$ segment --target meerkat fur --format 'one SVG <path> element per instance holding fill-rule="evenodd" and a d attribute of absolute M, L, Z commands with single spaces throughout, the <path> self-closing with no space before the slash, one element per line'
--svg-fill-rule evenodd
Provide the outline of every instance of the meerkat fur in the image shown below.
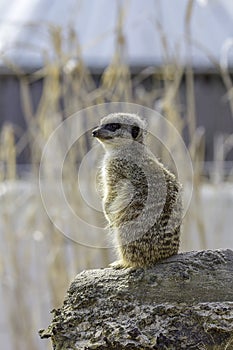
<path fill-rule="evenodd" d="M 104 214 L 109 224 L 110 231 L 120 259 L 111 265 L 117 268 L 138 267 L 150 267 L 160 260 L 176 254 L 179 248 L 180 232 L 182 217 L 181 186 L 174 175 L 163 166 L 152 153 L 145 144 L 146 128 L 146 122 L 136 114 L 124 113 L 113 113 L 101 119 L 99 126 L 93 130 L 93 134 L 104 147 L 105 153 L 101 168 L 102 197 Z"/>

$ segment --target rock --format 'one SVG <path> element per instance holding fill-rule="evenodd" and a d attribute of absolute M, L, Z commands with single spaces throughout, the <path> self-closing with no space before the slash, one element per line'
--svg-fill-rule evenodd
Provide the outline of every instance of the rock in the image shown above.
<path fill-rule="evenodd" d="M 233 251 L 229 250 L 206 251 L 182 253 L 162 261 L 149 269 L 133 269 L 115 270 L 111 268 L 85 271 L 79 274 L 75 279 L 69 289 L 63 305 L 60 309 L 53 311 L 54 315 L 52 322 L 48 329 L 39 331 L 41 338 L 51 337 L 53 345 L 55 350 L 76 349 L 105 349 L 112 350 L 131 349 L 179 349 L 223 349 L 228 350 L 233 349 Z"/>

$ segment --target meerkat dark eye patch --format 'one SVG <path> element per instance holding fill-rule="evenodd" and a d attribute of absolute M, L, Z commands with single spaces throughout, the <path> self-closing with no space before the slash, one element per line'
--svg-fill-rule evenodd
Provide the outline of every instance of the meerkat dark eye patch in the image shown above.
<path fill-rule="evenodd" d="M 106 124 L 104 127 L 104 129 L 114 132 L 115 131 L 118 129 L 120 129 L 121 125 L 118 123 L 108 123 L 110 124 Z"/>
<path fill-rule="evenodd" d="M 139 134 L 140 128 L 137 126 L 133 126 L 132 129 L 131 133 L 133 138 L 136 139 Z"/>

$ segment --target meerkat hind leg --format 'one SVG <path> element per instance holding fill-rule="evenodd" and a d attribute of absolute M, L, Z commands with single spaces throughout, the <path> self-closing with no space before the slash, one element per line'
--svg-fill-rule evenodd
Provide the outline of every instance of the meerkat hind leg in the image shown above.
<path fill-rule="evenodd" d="M 128 264 L 123 260 L 117 260 L 113 262 L 108 265 L 114 269 L 125 269 L 133 267 L 134 266 L 132 266 Z"/>

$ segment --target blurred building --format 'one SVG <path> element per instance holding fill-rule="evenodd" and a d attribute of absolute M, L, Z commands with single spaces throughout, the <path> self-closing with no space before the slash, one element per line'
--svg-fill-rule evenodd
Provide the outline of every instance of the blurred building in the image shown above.
<path fill-rule="evenodd" d="M 68 28 L 74 28 L 81 51 L 72 52 L 74 59 L 79 59 L 80 52 L 84 61 L 98 81 L 104 69 L 111 61 L 116 43 L 117 27 L 121 20 L 123 24 L 123 37 L 125 50 L 119 53 L 125 62 L 130 66 L 132 74 L 136 74 L 148 66 L 156 68 L 158 75 L 158 80 L 161 80 L 161 68 L 166 63 L 174 61 L 184 67 L 192 67 L 194 74 L 194 89 L 196 105 L 197 126 L 203 126 L 206 134 L 206 160 L 214 160 L 214 141 L 220 135 L 228 135 L 233 133 L 233 118 L 230 108 L 227 90 L 231 88 L 230 75 L 224 81 L 222 72 L 226 69 L 231 75 L 233 64 L 233 56 L 231 50 L 233 44 L 232 29 L 233 7 L 232 2 L 225 0 L 182 0 L 147 0 L 143 2 L 139 0 L 120 1 L 96 0 L 68 0 L 64 2 L 56 0 L 10 1 L 2 0 L 0 4 L 0 110 L 0 126 L 7 121 L 12 122 L 22 129 L 27 128 L 21 105 L 21 100 L 18 77 L 22 74 L 33 72 L 41 68 L 46 60 L 58 59 L 51 47 L 51 38 L 48 34 L 48 28 L 59 28 L 66 44 L 62 52 L 68 52 L 72 50 L 68 37 Z M 40 98 L 43 85 L 43 79 L 31 84 L 31 91 L 34 109 Z M 186 104 L 186 82 L 184 77 L 181 84 L 181 104 Z M 233 151 L 227 155 L 227 160 L 233 160 Z M 20 162 L 27 162 L 26 156 L 19 158 Z"/>

